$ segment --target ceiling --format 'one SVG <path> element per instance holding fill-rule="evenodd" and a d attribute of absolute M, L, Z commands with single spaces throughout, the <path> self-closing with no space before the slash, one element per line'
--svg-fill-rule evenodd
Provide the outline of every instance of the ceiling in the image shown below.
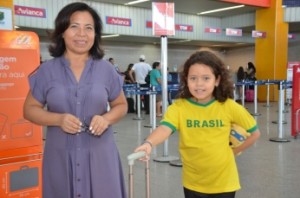
<path fill-rule="evenodd" d="M 175 8 L 175 12 L 195 15 L 200 12 L 216 9 L 233 6 L 234 6 L 238 5 L 233 3 L 222 2 L 218 0 L 172 0 L 168 1 L 164 0 L 155 0 L 156 3 L 157 2 L 174 2 Z M 244 8 L 227 11 L 211 14 L 205 15 L 208 16 L 212 16 L 223 17 L 227 16 L 232 15 L 255 11 L 258 7 L 249 6 L 245 6 Z M 91 1 L 123 5 L 132 0 L 93 0 Z M 147 1 L 149 2 L 145 2 L 137 4 L 131 5 L 132 6 L 143 8 L 151 9 L 152 7 L 152 2 L 155 2 L 154 1 Z"/>
<path fill-rule="evenodd" d="M 183 13 L 188 14 L 195 15 L 200 12 L 232 6 L 236 6 L 237 4 L 222 2 L 218 0 L 174 0 L 170 1 L 162 0 L 155 0 L 155 2 L 174 2 L 175 8 L 175 13 Z M 231 43 L 225 42 L 216 42 L 206 41 L 192 40 L 188 41 L 184 39 L 175 39 L 170 37 L 168 40 L 168 44 L 171 45 L 192 46 L 213 47 L 215 46 L 224 48 L 240 46 L 242 45 L 239 43 L 235 45 Z M 115 41 L 119 43 L 129 41 L 148 43 L 160 45 L 160 38 L 155 37 L 151 38 L 147 37 L 140 37 L 120 36 L 122 37 L 109 38 L 103 39 L 104 43 L 108 41 L 109 42 Z M 252 6 L 246 6 L 242 8 L 229 11 L 218 12 L 216 13 L 206 14 L 206 16 L 223 17 L 241 14 L 241 13 L 254 12 L 259 8 Z M 123 5 L 131 0 L 92 0 L 94 1 L 114 4 Z M 152 0 L 147 2 L 131 5 L 132 6 L 149 9 L 152 10 Z M 253 44 L 245 43 L 244 46 L 249 45 L 255 45 Z M 254 27 L 248 28 L 252 30 Z"/>
<path fill-rule="evenodd" d="M 236 6 L 237 4 L 222 2 L 218 0 L 172 0 L 175 5 L 175 12 L 188 14 L 195 15 L 200 12 L 232 6 Z M 222 42 L 198 41 L 188 41 L 180 39 L 168 38 L 168 45 L 183 45 L 190 46 L 215 47 L 213 46 L 224 48 L 237 47 L 253 45 L 255 44 L 243 44 L 237 43 L 237 44 Z M 118 37 L 108 38 L 103 39 L 104 44 L 109 42 L 110 43 L 114 42 L 118 44 L 122 42 L 129 42 L 132 44 L 138 43 L 151 44 L 156 44 L 160 45 L 160 38 L 154 37 L 140 37 L 134 36 L 122 35 Z M 258 9 L 262 8 L 251 6 L 245 6 L 245 7 L 233 10 L 226 11 L 208 14 L 204 15 L 206 16 L 223 17 L 237 15 L 245 13 L 254 12 Z M 93 1 L 114 4 L 123 5 L 131 0 L 93 0 Z M 40 36 L 41 40 L 46 39 L 47 34 L 45 30 L 33 29 L 22 27 L 20 30 L 26 30 L 33 31 L 37 32 Z M 152 9 L 152 1 L 131 5 L 132 6 L 149 9 Z M 251 26 L 252 27 L 243 28 L 243 32 L 249 32 L 256 28 Z M 299 23 L 290 25 L 290 32 L 293 27 L 300 27 Z M 164 0 L 155 0 L 155 2 L 167 2 Z M 300 28 L 296 31 L 300 32 Z"/>

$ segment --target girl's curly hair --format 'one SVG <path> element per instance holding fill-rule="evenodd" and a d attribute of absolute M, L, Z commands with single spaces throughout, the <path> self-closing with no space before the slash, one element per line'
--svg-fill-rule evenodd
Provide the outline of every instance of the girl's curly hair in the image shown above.
<path fill-rule="evenodd" d="M 225 66 L 222 60 L 214 53 L 210 51 L 197 51 L 191 55 L 186 61 L 182 67 L 180 73 L 180 83 L 178 95 L 177 97 L 180 98 L 191 98 L 192 96 L 188 88 L 187 79 L 190 67 L 195 64 L 203 64 L 211 68 L 212 71 L 216 78 L 220 77 L 220 82 L 218 86 L 214 88 L 213 94 L 214 98 L 220 102 L 224 102 L 227 98 L 233 98 L 233 94 L 234 88 L 233 83 L 230 77 L 229 71 Z"/>

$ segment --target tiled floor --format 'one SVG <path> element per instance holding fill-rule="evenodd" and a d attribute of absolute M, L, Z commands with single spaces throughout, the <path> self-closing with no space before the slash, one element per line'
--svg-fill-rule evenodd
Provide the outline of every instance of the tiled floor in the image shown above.
<path fill-rule="evenodd" d="M 236 195 L 237 198 L 300 198 L 300 138 L 295 139 L 290 136 L 291 126 L 290 106 L 286 106 L 284 110 L 289 112 L 283 114 L 284 119 L 287 123 L 283 125 L 282 131 L 290 142 L 276 142 L 270 141 L 270 138 L 275 138 L 279 137 L 279 131 L 277 122 L 278 118 L 278 103 L 271 103 L 271 107 L 265 107 L 265 103 L 259 103 L 256 111 L 262 115 L 256 116 L 262 135 L 258 142 L 252 147 L 237 157 L 237 161 L 239 169 L 242 188 Z M 128 114 L 123 120 L 114 126 L 115 136 L 122 160 L 127 184 L 128 184 L 128 168 L 127 155 L 133 152 L 134 148 L 138 145 L 142 143 L 144 138 L 151 132 L 151 128 L 143 127 L 149 125 L 149 115 L 141 115 L 146 119 L 142 120 L 134 120 L 136 114 Z M 151 159 L 150 163 L 151 198 L 183 198 L 183 189 L 181 183 L 181 167 L 172 166 L 167 162 L 156 162 Z M 159 145 L 153 152 L 152 159 L 164 159 L 159 161 L 173 157 L 178 157 L 177 145 L 178 137 L 175 132 L 168 140 L 168 144 Z M 135 197 L 140 198 L 145 197 L 144 164 L 137 161 L 135 165 Z M 249 112 L 253 113 L 254 107 L 253 103 L 245 103 L 245 107 L 248 108 Z"/>

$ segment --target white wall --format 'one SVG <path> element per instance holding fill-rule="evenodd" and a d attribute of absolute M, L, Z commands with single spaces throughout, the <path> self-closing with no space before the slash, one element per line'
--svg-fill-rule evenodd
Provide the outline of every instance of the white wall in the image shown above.
<path fill-rule="evenodd" d="M 295 61 L 300 61 L 300 40 L 296 40 L 298 41 L 295 41 L 291 43 L 289 43 L 288 54 L 288 61 L 292 62 Z M 300 37 L 300 34 L 296 35 L 299 37 Z"/>
<path fill-rule="evenodd" d="M 255 48 L 253 47 L 246 47 L 244 48 L 233 48 L 229 50 L 228 50 L 224 53 L 225 59 L 225 63 L 230 66 L 230 70 L 231 70 L 234 72 L 236 72 L 240 66 L 244 67 L 245 70 L 248 62 L 253 62 L 255 66 Z"/>

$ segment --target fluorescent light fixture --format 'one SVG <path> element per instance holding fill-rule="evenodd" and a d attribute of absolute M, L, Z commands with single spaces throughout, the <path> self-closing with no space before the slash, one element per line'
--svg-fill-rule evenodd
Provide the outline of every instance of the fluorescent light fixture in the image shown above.
<path fill-rule="evenodd" d="M 101 38 L 104 38 L 117 37 L 121 35 L 117 34 L 112 34 L 110 35 L 102 35 Z"/>
<path fill-rule="evenodd" d="M 173 44 L 176 43 L 180 43 L 189 42 L 192 40 L 187 39 L 185 40 L 171 41 L 167 43 Z"/>
<path fill-rule="evenodd" d="M 235 6 L 223 8 L 212 10 L 199 13 L 197 13 L 197 15 L 201 15 L 206 14 L 218 12 L 229 10 L 241 8 L 245 6 L 246 5 L 237 5 L 239 6 Z"/>
<path fill-rule="evenodd" d="M 136 0 L 138 1 L 133 1 L 123 4 L 126 5 L 131 5 L 145 2 L 150 1 L 148 0 Z"/>
<path fill-rule="evenodd" d="M 192 40 L 187 39 L 185 40 L 179 40 L 175 41 L 177 40 L 171 41 L 169 41 L 168 44 L 173 44 L 180 43 L 189 42 Z M 153 42 L 154 45 L 158 44 L 162 44 L 159 42 Z"/>

